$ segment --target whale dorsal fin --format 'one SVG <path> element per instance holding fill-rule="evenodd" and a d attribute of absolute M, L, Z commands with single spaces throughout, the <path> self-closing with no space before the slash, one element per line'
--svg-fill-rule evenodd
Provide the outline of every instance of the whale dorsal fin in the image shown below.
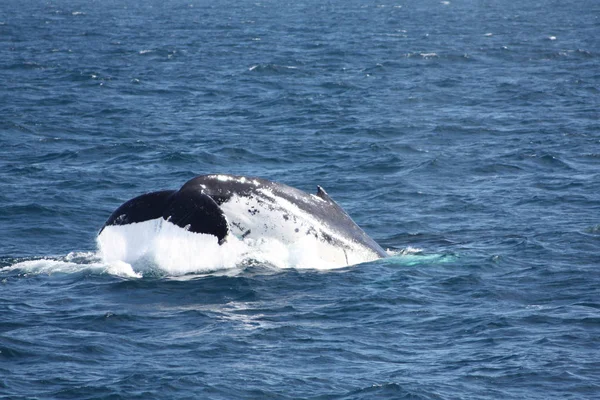
<path fill-rule="evenodd" d="M 333 201 L 329 196 L 327 193 L 321 186 L 317 185 L 317 196 L 324 200 Z"/>
<path fill-rule="evenodd" d="M 332 199 L 328 194 L 322 187 L 318 185 L 317 188 L 317 192 L 316 196 L 329 203 L 336 210 L 340 213 L 346 216 L 348 220 L 350 220 L 353 225 L 355 224 L 351 219 L 344 209 L 340 206 L 339 206 L 337 202 Z"/>
<path fill-rule="evenodd" d="M 353 240 L 358 242 L 364 245 L 373 251 L 381 257 L 386 257 L 387 253 L 372 239 L 357 225 L 343 208 L 333 200 L 321 186 L 317 186 L 317 192 L 316 196 L 328 203 L 324 208 L 325 215 L 334 215 L 336 216 L 334 220 L 329 219 L 330 224 L 339 231 L 347 232 L 351 235 Z M 344 250 L 347 264 L 348 262 L 348 257 L 346 251 Z"/>

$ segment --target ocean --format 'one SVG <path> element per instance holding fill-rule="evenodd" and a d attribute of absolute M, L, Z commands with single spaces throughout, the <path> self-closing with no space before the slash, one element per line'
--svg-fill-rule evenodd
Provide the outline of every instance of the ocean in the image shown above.
<path fill-rule="evenodd" d="M 160 1 L 3 0 L 0 6 L 0 399 L 596 399 L 600 394 L 600 7 L 599 1 L 346 0 L 250 1 L 164 0 Z M 194 268 L 169 255 L 132 264 L 105 261 L 96 240 L 100 228 L 118 205 L 142 193 L 179 187 L 194 176 L 215 173 L 267 178 L 314 194 L 320 184 L 391 257 L 341 268 L 289 264 L 285 247 L 269 247 L 270 262 L 257 253 L 231 263 L 202 268 L 208 256 L 195 248 Z M 168 251 L 180 252 L 177 242 Z"/>

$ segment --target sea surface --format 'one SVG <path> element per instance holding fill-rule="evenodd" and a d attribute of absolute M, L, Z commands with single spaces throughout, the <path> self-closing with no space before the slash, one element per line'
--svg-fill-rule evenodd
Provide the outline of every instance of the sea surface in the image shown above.
<path fill-rule="evenodd" d="M 349 0 L 173 0 L 149 1 L 1 0 L 0 13 L 0 399 L 599 399 L 600 393 L 600 5 L 599 1 Z M 337 269 L 323 269 L 318 262 L 303 268 L 249 260 L 227 267 L 181 273 L 181 265 L 149 261 L 127 266 L 105 262 L 98 250 L 97 233 L 111 213 L 123 202 L 145 192 L 177 188 L 195 175 L 213 173 L 264 177 L 314 193 L 320 184 L 391 257 Z"/>

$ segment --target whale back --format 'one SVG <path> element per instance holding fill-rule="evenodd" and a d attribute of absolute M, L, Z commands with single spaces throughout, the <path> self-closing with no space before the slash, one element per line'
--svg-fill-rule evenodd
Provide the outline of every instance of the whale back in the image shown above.
<path fill-rule="evenodd" d="M 322 187 L 317 186 L 317 194 L 310 194 L 290 186 L 260 178 L 226 175 L 202 175 L 194 178 L 184 184 L 181 190 L 191 190 L 200 191 L 214 199 L 217 204 L 226 208 L 233 198 L 237 201 L 241 199 L 247 200 L 241 205 L 247 205 L 245 220 L 252 217 L 261 218 L 253 214 L 261 213 L 261 208 L 270 210 L 282 215 L 283 219 L 292 220 L 300 214 L 310 216 L 311 221 L 319 221 L 312 226 L 322 226 L 322 229 L 308 228 L 304 233 L 313 235 L 336 246 L 346 246 L 350 243 L 366 248 L 378 257 L 384 257 L 388 254 L 355 223 L 352 219 L 326 192 Z M 245 227 L 239 230 L 243 236 L 247 231 Z M 232 225 L 232 217 L 226 212 Z"/>

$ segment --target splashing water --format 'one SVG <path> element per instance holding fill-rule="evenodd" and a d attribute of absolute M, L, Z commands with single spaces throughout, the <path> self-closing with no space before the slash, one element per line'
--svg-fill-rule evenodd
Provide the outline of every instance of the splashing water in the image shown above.
<path fill-rule="evenodd" d="M 141 278 L 145 276 L 167 276 L 174 277 L 192 274 L 238 273 L 244 270 L 247 266 L 259 264 L 272 269 L 283 269 L 287 268 L 327 270 L 346 267 L 348 266 L 319 259 L 317 249 L 317 239 L 308 235 L 301 240 L 290 244 L 286 244 L 273 238 L 265 239 L 239 239 L 233 236 L 220 246 L 215 236 L 189 232 L 161 219 L 156 219 L 139 223 L 120 226 L 107 226 L 97 238 L 98 251 L 94 252 L 73 252 L 63 257 L 51 258 L 47 257 L 17 262 L 3 270 L 19 270 L 34 274 L 75 273 L 86 270 L 96 273 L 105 273 L 126 278 Z M 389 258 L 380 260 L 382 262 L 400 263 L 404 265 L 416 265 L 425 262 L 448 260 L 442 255 L 424 255 L 422 250 L 409 247 L 402 250 L 388 250 Z"/>

